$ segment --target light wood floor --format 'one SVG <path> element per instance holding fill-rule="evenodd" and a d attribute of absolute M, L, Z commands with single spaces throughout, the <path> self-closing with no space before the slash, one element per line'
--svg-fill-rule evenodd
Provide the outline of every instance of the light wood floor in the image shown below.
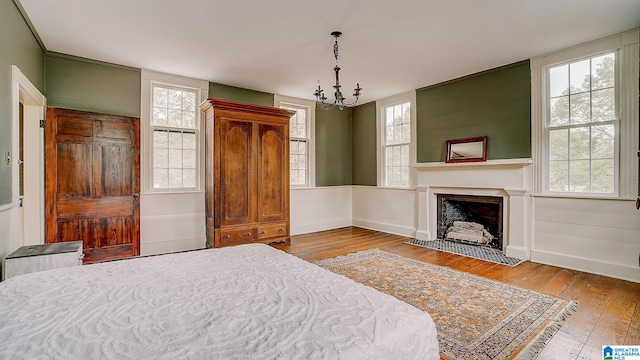
<path fill-rule="evenodd" d="M 587 273 L 534 263 L 526 262 L 514 267 L 507 266 L 405 244 L 411 238 L 353 227 L 348 227 L 309 234 L 293 236 L 290 245 L 276 245 L 281 249 L 308 261 L 323 259 L 371 248 L 378 248 L 382 250 L 429 263 L 448 267 L 498 281 L 570 300 L 576 300 L 580 302 L 579 310 L 569 317 L 564 324 L 537 358 L 547 360 L 602 359 L 602 345 L 640 345 L 640 284 Z"/>

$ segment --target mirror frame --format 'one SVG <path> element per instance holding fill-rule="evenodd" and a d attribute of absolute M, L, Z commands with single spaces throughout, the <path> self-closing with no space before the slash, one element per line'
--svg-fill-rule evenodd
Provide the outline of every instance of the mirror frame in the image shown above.
<path fill-rule="evenodd" d="M 448 163 L 471 162 L 481 162 L 487 160 L 487 136 L 479 136 L 477 137 L 462 138 L 456 139 L 446 140 L 446 153 L 445 162 Z M 469 144 L 472 143 L 481 143 L 481 153 L 473 156 L 467 157 L 455 157 L 453 152 L 452 147 L 457 144 Z"/>

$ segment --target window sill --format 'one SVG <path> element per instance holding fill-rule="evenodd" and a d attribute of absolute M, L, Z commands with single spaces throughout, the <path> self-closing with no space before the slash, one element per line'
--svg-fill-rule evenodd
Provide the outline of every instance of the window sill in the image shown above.
<path fill-rule="evenodd" d="M 336 185 L 334 186 L 318 186 L 298 187 L 290 187 L 290 190 L 303 190 L 301 191 L 310 190 L 328 189 L 335 188 L 348 187 L 352 187 L 352 185 Z"/>
<path fill-rule="evenodd" d="M 400 187 L 384 186 L 380 186 L 377 188 L 381 189 L 390 190 L 403 190 L 414 191 L 415 189 L 415 187 Z"/>
<path fill-rule="evenodd" d="M 566 199 L 587 200 L 598 200 L 621 201 L 634 201 L 637 199 L 634 197 L 625 197 L 613 195 L 595 195 L 583 194 L 561 193 L 538 193 L 536 194 L 531 194 L 532 197 L 543 198 L 562 198 Z"/>
<path fill-rule="evenodd" d="M 167 191 L 156 191 L 144 192 L 140 194 L 144 196 L 151 195 L 173 195 L 194 194 L 205 194 L 205 192 L 204 191 L 196 190 L 171 190 Z"/>

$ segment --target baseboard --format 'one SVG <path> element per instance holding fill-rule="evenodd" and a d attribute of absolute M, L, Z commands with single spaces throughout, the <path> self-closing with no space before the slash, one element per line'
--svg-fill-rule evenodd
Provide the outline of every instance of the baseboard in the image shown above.
<path fill-rule="evenodd" d="M 367 229 L 379 231 L 392 234 L 410 237 L 416 237 L 416 229 L 413 227 L 408 227 L 385 223 L 353 218 L 352 222 L 353 226 L 355 226 Z"/>
<path fill-rule="evenodd" d="M 425 231 L 417 230 L 416 233 L 416 239 L 421 240 L 428 241 L 434 239 L 430 239 L 430 235 L 429 233 Z"/>
<path fill-rule="evenodd" d="M 350 218 L 345 218 L 343 219 L 335 219 L 318 222 L 303 224 L 290 224 L 290 231 L 291 235 L 296 235 L 310 233 L 327 230 L 350 226 L 353 224 Z"/>
<path fill-rule="evenodd" d="M 634 266 L 630 266 L 595 260 L 537 250 L 531 250 L 531 261 L 533 262 L 556 266 L 596 274 L 621 279 L 640 283 L 640 269 Z"/>
<path fill-rule="evenodd" d="M 140 255 L 145 256 L 162 254 L 193 250 L 206 248 L 205 237 L 197 238 L 177 239 L 155 242 L 141 243 L 140 248 Z"/>
<path fill-rule="evenodd" d="M 505 253 L 506 256 L 512 257 L 520 259 L 529 260 L 531 255 L 531 251 L 528 249 L 522 247 L 507 245 L 507 247 Z"/>

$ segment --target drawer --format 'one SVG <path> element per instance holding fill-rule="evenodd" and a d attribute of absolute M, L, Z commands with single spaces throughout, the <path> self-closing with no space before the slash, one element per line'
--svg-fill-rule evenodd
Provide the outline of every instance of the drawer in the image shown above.
<path fill-rule="evenodd" d="M 286 223 L 280 223 L 276 224 L 264 225 L 258 227 L 258 236 L 261 240 L 263 238 L 278 237 L 287 236 L 288 232 Z"/>
<path fill-rule="evenodd" d="M 250 242 L 257 239 L 257 231 L 255 227 L 244 227 L 242 228 L 220 229 L 219 232 L 219 237 L 221 246 Z"/>

